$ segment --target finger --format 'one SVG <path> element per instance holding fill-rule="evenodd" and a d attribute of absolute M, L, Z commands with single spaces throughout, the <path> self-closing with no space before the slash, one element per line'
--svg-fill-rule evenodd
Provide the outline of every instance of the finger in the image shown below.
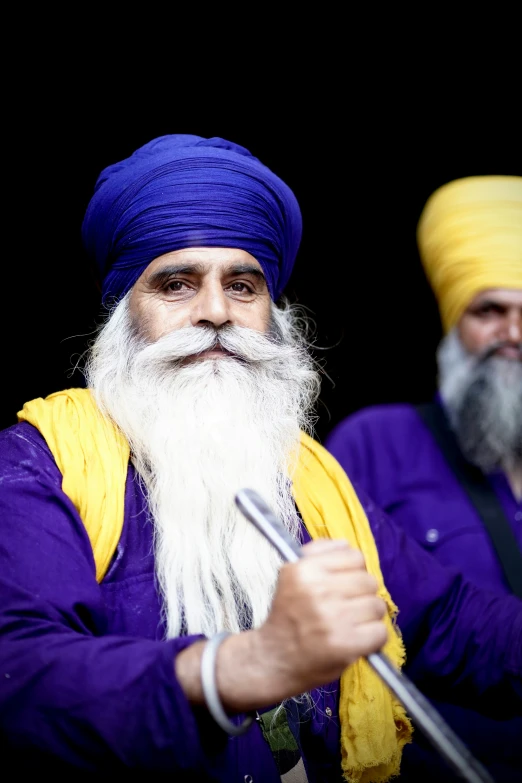
<path fill-rule="evenodd" d="M 346 620 L 351 625 L 355 626 L 382 621 L 388 611 L 385 602 L 377 596 L 358 596 L 351 599 L 339 618 L 339 621 Z"/>
<path fill-rule="evenodd" d="M 358 624 L 354 640 L 359 656 L 366 656 L 379 651 L 384 647 L 388 639 L 388 633 L 385 625 L 380 621 Z"/>
<path fill-rule="evenodd" d="M 364 556 L 360 550 L 352 547 L 345 539 L 318 539 L 303 546 L 301 550 L 304 558 L 309 559 L 313 557 L 321 557 L 325 564 L 330 563 L 332 568 L 358 568 L 365 569 L 366 567 Z"/>
<path fill-rule="evenodd" d="M 351 571 L 343 573 L 335 572 L 330 574 L 326 579 L 324 578 L 326 590 L 337 594 L 343 598 L 352 598 L 361 596 L 372 596 L 377 597 L 379 586 L 376 578 L 372 575 L 365 571 Z"/>
<path fill-rule="evenodd" d="M 360 550 L 353 548 L 347 544 L 344 546 L 320 546 L 307 550 L 307 556 L 301 559 L 308 561 L 306 567 L 320 567 L 330 571 L 366 570 L 366 565 L 364 557 Z M 316 541 L 315 543 L 319 544 L 324 542 Z M 334 543 L 332 540 L 324 543 Z"/>
<path fill-rule="evenodd" d="M 359 596 L 353 599 L 343 600 L 337 600 L 331 603 L 327 607 L 323 605 L 310 605 L 308 616 L 308 633 L 313 632 L 319 634 L 324 634 L 326 638 L 336 639 L 339 644 L 344 644 L 352 638 L 352 634 L 357 632 L 359 627 L 368 623 L 383 622 L 384 618 L 387 613 L 387 608 L 384 601 L 376 596 Z"/>
<path fill-rule="evenodd" d="M 345 562 L 331 564 L 321 562 L 311 557 L 308 561 L 301 561 L 294 571 L 295 585 L 308 592 L 312 591 L 323 600 L 329 597 L 337 597 L 347 598 L 359 595 L 374 595 L 378 593 L 379 585 L 377 579 L 363 568 L 352 568 Z"/>
<path fill-rule="evenodd" d="M 349 550 L 350 546 L 347 540 L 343 539 L 316 539 L 305 544 L 301 549 L 303 557 L 311 557 L 321 555 L 338 550 L 343 551 Z"/>

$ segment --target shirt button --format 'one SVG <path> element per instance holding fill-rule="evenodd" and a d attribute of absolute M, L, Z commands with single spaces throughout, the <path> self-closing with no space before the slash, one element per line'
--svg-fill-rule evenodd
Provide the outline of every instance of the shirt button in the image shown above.
<path fill-rule="evenodd" d="M 326 707 L 325 711 L 328 716 L 331 717 L 332 713 L 332 711 L 330 707 Z"/>
<path fill-rule="evenodd" d="M 436 542 L 439 538 L 439 531 L 436 529 L 429 529 L 426 534 L 426 540 L 431 543 L 432 543 Z"/>
<path fill-rule="evenodd" d="M 522 519 L 522 511 L 516 511 L 514 517 L 516 521 L 521 521 Z"/>

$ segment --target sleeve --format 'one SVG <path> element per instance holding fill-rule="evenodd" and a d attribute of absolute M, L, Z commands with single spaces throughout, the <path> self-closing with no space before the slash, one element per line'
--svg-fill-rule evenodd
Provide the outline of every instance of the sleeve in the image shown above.
<path fill-rule="evenodd" d="M 522 707 L 522 601 L 511 595 L 498 595 L 478 588 L 465 580 L 459 572 L 444 566 L 410 537 L 373 503 L 361 487 L 353 484 L 366 512 L 377 544 L 384 581 L 399 609 L 398 623 L 406 648 L 405 672 L 427 695 L 435 694 L 441 699 L 445 693 L 448 700 L 504 717 L 520 714 Z"/>
<path fill-rule="evenodd" d="M 383 478 L 382 461 L 388 455 L 375 454 L 374 443 L 379 442 L 383 448 L 382 431 L 378 441 L 374 436 L 373 409 L 363 409 L 340 421 L 325 438 L 325 447 L 339 462 L 352 481 L 357 483 L 372 497 L 376 497 L 376 490 Z"/>
<path fill-rule="evenodd" d="M 61 476 L 40 434 L 32 435 L 30 424 L 20 424 L 0 433 L 0 744 L 23 761 L 51 758 L 64 765 L 107 771 L 123 766 L 151 770 L 187 771 L 197 775 L 205 755 L 201 747 L 197 709 L 192 709 L 174 675 L 175 654 L 199 637 L 184 637 L 163 642 L 107 633 L 103 599 L 96 580 L 91 548 L 84 528 L 70 500 L 61 492 Z"/>

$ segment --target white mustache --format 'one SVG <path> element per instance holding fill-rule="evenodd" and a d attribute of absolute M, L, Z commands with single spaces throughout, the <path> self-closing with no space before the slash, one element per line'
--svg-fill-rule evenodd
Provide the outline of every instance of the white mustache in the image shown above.
<path fill-rule="evenodd" d="M 286 356 L 295 355 L 295 347 L 285 345 L 270 334 L 258 332 L 249 328 L 236 326 L 226 326 L 219 329 L 205 326 L 195 326 L 175 330 L 153 343 L 145 345 L 140 352 L 140 363 L 157 362 L 165 362 L 171 364 L 207 351 L 219 346 L 235 358 L 248 362 L 260 362 L 274 360 L 284 360 Z"/>

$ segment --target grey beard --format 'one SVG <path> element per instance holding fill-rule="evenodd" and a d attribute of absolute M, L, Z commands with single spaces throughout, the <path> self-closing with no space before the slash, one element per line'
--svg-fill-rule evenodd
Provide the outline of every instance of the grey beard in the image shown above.
<path fill-rule="evenodd" d="M 495 349 L 498 345 L 492 346 L 479 356 L 473 356 L 464 349 L 455 330 L 446 336 L 441 343 L 437 355 L 439 374 L 439 389 L 460 447 L 466 459 L 486 473 L 497 469 L 516 470 L 522 466 L 522 363 L 495 355 Z"/>

